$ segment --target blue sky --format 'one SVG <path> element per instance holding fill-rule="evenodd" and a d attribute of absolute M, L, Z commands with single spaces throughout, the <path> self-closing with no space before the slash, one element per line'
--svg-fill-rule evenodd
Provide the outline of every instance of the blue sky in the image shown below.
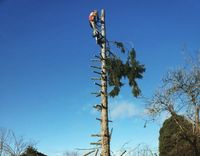
<path fill-rule="evenodd" d="M 95 1 L 87 0 L 83 1 L 73 0 L 47 0 L 0 0 L 0 126 L 11 129 L 18 135 L 22 135 L 27 139 L 31 139 L 38 142 L 37 147 L 42 152 L 54 156 L 58 153 L 68 150 L 72 150 L 76 148 L 85 148 L 89 147 L 89 142 L 94 141 L 89 135 L 99 131 L 98 122 L 94 119 L 99 115 L 92 110 L 92 105 L 99 101 L 89 93 L 96 89 L 90 79 L 93 75 L 90 67 L 91 63 L 90 60 L 99 49 L 94 40 L 91 36 L 92 32 L 88 22 L 88 16 L 91 10 L 96 9 L 101 10 L 103 7 L 106 11 L 107 40 L 117 40 L 133 44 L 137 52 L 137 56 L 140 61 L 145 64 L 146 68 L 144 79 L 139 81 L 140 86 L 144 96 L 149 98 L 160 82 L 161 78 L 167 70 L 183 63 L 183 58 L 182 49 L 186 48 L 188 53 L 193 53 L 199 49 L 200 35 L 200 2 L 197 0 L 133 0 L 105 1 L 107 0 Z M 159 124 L 149 124 L 145 129 L 143 128 L 144 122 L 142 112 L 144 112 L 144 101 L 132 97 L 129 88 L 125 87 L 119 97 L 110 100 L 111 111 L 111 116 L 115 122 L 109 127 L 114 127 L 112 143 L 112 149 L 115 151 L 121 147 L 125 142 L 130 141 L 130 146 L 135 146 L 140 143 L 145 143 L 155 148 L 157 147 L 159 130 Z"/>

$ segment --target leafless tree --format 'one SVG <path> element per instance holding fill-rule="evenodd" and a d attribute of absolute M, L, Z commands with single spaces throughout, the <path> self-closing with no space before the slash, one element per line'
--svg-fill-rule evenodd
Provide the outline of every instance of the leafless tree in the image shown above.
<path fill-rule="evenodd" d="M 4 149 L 6 145 L 10 135 L 10 130 L 8 130 L 5 128 L 0 127 L 0 156 L 3 156 L 4 154 Z"/>
<path fill-rule="evenodd" d="M 148 108 L 148 112 L 154 117 L 155 117 L 161 114 L 161 113 L 166 112 L 170 113 L 176 124 L 179 126 L 180 130 L 184 136 L 193 146 L 196 151 L 196 155 L 198 155 L 200 151 L 195 147 L 197 142 L 197 139 L 199 139 L 200 135 L 199 119 L 200 99 L 200 55 L 198 55 L 195 59 L 191 59 L 189 64 L 187 64 L 187 66 L 177 69 L 168 72 L 164 78 L 163 77 L 162 85 L 155 93 L 151 99 L 148 102 L 149 107 Z M 186 129 L 183 125 L 180 124 L 176 117 L 179 112 L 182 115 L 187 119 L 193 124 L 193 135 L 195 139 L 191 140 L 188 136 Z"/>
<path fill-rule="evenodd" d="M 0 128 L 0 156 L 20 156 L 24 151 L 28 145 L 30 145 L 29 143 L 24 141 L 23 137 L 17 137 L 14 132 L 5 128 Z"/>
<path fill-rule="evenodd" d="M 62 155 L 65 156 L 79 156 L 78 152 L 72 151 L 67 151 Z"/>
<path fill-rule="evenodd" d="M 128 148 L 125 150 L 123 150 L 123 153 L 121 150 L 120 154 L 116 154 L 116 155 L 123 156 L 156 156 L 156 154 L 157 153 L 153 152 L 152 147 L 151 149 L 148 145 L 144 144 L 138 144 L 136 147 L 132 148 Z"/>

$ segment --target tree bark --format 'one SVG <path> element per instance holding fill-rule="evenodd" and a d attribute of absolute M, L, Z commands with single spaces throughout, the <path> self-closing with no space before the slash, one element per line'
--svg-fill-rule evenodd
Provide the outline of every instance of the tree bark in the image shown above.
<path fill-rule="evenodd" d="M 101 12 L 101 33 L 103 38 L 102 49 L 101 47 L 102 65 L 102 76 L 101 80 L 102 90 L 101 95 L 102 105 L 101 120 L 101 124 L 102 146 L 101 156 L 110 156 L 110 138 L 109 134 L 108 117 L 108 104 L 107 87 L 107 77 L 106 60 L 106 37 L 105 20 L 105 10 L 102 9 Z"/>

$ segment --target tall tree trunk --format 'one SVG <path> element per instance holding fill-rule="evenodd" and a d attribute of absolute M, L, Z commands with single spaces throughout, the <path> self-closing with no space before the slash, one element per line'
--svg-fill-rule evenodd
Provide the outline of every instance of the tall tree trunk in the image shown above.
<path fill-rule="evenodd" d="M 102 148 L 101 155 L 104 156 L 110 156 L 110 138 L 109 134 L 108 117 L 108 104 L 107 87 L 107 78 L 106 61 L 106 37 L 105 20 L 105 10 L 102 10 L 101 13 L 101 23 L 102 21 L 101 28 L 101 33 L 103 37 L 103 41 L 101 50 L 102 62 L 102 78 L 101 82 L 102 88 L 101 96 L 102 102 L 101 122 L 101 126 L 102 144 Z"/>

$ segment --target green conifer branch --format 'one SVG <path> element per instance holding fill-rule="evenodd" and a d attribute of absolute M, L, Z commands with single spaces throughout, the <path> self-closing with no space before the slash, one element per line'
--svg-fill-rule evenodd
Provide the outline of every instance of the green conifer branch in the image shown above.
<path fill-rule="evenodd" d="M 114 97 L 118 95 L 120 91 L 120 89 L 124 84 L 120 81 L 122 81 L 122 78 L 128 79 L 129 86 L 132 88 L 132 95 L 136 97 L 140 95 L 141 91 L 138 85 L 136 80 L 138 79 L 142 79 L 143 78 L 143 74 L 145 71 L 145 66 L 139 62 L 136 58 L 136 52 L 134 48 L 128 51 L 124 46 L 122 42 L 119 42 L 115 41 L 114 44 L 115 44 L 117 48 L 119 48 L 121 52 L 125 54 L 127 51 L 128 55 L 127 58 L 125 62 L 115 55 L 111 55 L 106 61 L 106 65 L 108 70 L 107 76 L 108 74 L 108 85 L 113 88 L 112 89 L 109 93 L 109 96 Z"/>

